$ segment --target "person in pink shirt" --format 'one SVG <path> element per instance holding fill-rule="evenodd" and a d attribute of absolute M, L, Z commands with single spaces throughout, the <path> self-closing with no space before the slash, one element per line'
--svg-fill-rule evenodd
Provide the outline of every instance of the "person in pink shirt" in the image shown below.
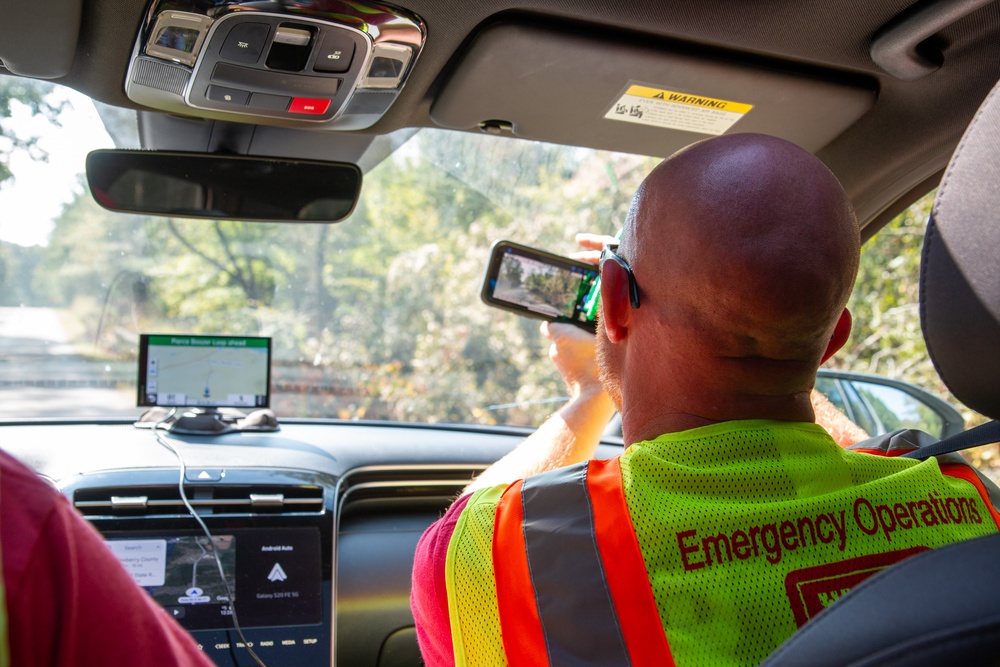
<path fill-rule="evenodd" d="M 14 458 L 0 450 L 0 557 L 2 561 L 4 609 L 0 610 L 0 621 L 5 620 L 6 637 L 0 625 L 0 651 L 5 651 L 11 666 L 86 666 L 170 667 L 176 666 L 209 667 L 213 664 L 188 635 L 147 593 L 137 586 L 94 528 L 74 510 L 66 498 Z"/>

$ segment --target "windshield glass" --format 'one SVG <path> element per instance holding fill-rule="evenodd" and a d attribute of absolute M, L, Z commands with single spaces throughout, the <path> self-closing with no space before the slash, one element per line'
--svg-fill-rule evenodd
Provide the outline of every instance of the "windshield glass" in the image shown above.
<path fill-rule="evenodd" d="M 479 296 L 492 243 L 502 238 L 564 255 L 576 251 L 575 232 L 615 233 L 621 225 L 636 186 L 656 161 L 651 158 L 442 130 L 406 131 L 396 137 L 399 148 L 366 174 L 360 202 L 350 219 L 338 224 L 277 224 L 162 218 L 111 213 L 96 205 L 82 182 L 83 162 L 88 150 L 114 145 L 91 101 L 69 91 L 31 84 L 43 106 L 14 102 L 2 128 L 20 144 L 3 147 L 13 178 L 0 184 L 0 248 L 5 289 L 0 304 L 0 418 L 136 416 L 137 345 L 140 333 L 185 333 L 272 336 L 272 407 L 279 416 L 528 425 L 538 425 L 566 395 L 564 384 L 547 358 L 548 343 L 538 332 L 539 321 L 484 305 Z M 117 138 L 129 134 L 121 113 L 101 109 Z"/>

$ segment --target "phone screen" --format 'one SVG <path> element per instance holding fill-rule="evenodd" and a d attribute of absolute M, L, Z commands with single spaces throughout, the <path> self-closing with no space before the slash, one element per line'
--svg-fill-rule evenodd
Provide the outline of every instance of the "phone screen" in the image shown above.
<path fill-rule="evenodd" d="M 500 241 L 494 245 L 481 296 L 488 304 L 540 319 L 572 323 L 594 332 L 595 324 L 591 304 L 599 295 L 594 288 L 600 274 L 597 266 L 506 241 Z"/>

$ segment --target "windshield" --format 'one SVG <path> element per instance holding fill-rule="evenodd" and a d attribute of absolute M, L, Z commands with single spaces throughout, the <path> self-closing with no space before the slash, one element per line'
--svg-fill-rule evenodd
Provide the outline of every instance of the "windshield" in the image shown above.
<path fill-rule="evenodd" d="M 27 84 L 49 108 L 13 103 L 3 127 L 20 145 L 4 144 L 13 178 L 0 184 L 0 248 L 5 288 L 0 305 L 0 418 L 136 416 L 137 345 L 141 334 L 222 334 L 272 337 L 272 407 L 278 416 L 528 425 L 537 425 L 565 398 L 565 386 L 547 358 L 548 342 L 539 334 L 539 321 L 484 305 L 479 295 L 492 243 L 502 238 L 564 255 L 576 251 L 575 232 L 615 233 L 622 223 L 635 187 L 656 161 L 651 158 L 442 130 L 405 131 L 394 138 L 399 147 L 365 176 L 360 203 L 350 218 L 338 224 L 275 224 L 163 218 L 112 213 L 100 208 L 86 191 L 81 175 L 88 150 L 115 146 L 92 102 L 77 94 L 50 86 Z M 133 130 L 120 110 L 100 110 L 121 145 Z"/>

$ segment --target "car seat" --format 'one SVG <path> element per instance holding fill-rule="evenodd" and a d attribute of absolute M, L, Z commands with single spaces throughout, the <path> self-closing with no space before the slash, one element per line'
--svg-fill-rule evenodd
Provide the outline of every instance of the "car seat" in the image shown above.
<path fill-rule="evenodd" d="M 849 665 L 853 667 L 880 665 L 919 667 L 945 664 L 991 665 L 1000 663 L 1000 533 L 919 554 L 870 578 L 804 626 L 763 663 L 765 667 Z M 1000 248 L 1000 82 L 987 97 L 958 145 L 941 183 L 926 232 L 921 263 L 920 294 L 921 323 L 931 358 L 945 384 L 964 404 L 994 419 L 1000 417 Z"/>

